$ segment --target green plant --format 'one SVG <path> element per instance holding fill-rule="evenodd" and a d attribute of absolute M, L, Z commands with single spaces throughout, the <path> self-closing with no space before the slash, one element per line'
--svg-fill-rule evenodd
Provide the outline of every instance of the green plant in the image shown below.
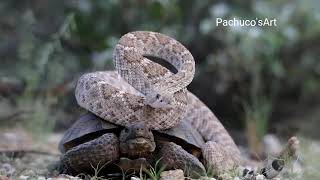
<path fill-rule="evenodd" d="M 246 131 L 249 145 L 251 153 L 257 157 L 259 157 L 259 155 L 262 151 L 261 147 L 261 143 L 262 137 L 266 134 L 271 111 L 271 103 L 267 100 L 259 100 L 259 98 L 255 98 L 255 102 L 251 105 L 245 105 L 245 115 Z"/>
<path fill-rule="evenodd" d="M 162 173 L 165 169 L 165 166 L 160 166 L 161 158 L 158 160 L 157 160 L 154 166 L 155 167 L 150 167 L 150 168 L 144 171 L 149 177 L 150 178 L 153 180 L 157 180 L 161 178 L 160 177 L 161 171 Z M 142 178 L 145 179 L 145 176 L 140 177 Z M 140 176 L 142 175 L 141 170 L 140 172 Z"/>
<path fill-rule="evenodd" d="M 49 85 L 47 81 L 52 79 L 58 80 L 60 74 L 52 73 L 54 71 L 49 68 L 56 62 L 55 56 L 63 51 L 61 45 L 61 39 L 70 36 L 71 31 L 75 29 L 73 14 L 70 14 L 65 20 L 58 32 L 50 36 L 50 39 L 44 43 L 40 42 L 30 33 L 30 37 L 34 37 L 29 41 L 25 43 L 29 44 L 21 45 L 20 52 L 21 59 L 29 63 L 21 68 L 24 69 L 18 73 L 25 78 L 26 89 L 24 92 L 17 100 L 17 112 L 28 112 L 22 114 L 20 117 L 25 125 L 25 127 L 37 138 L 46 136 L 39 136 L 39 134 L 45 135 L 52 131 L 56 121 L 57 116 L 54 115 L 60 113 L 53 108 L 58 105 L 58 97 L 53 95 L 49 90 L 43 89 L 43 85 L 52 86 L 53 84 Z M 27 48 L 31 46 L 29 43 L 32 43 L 31 49 Z M 55 71 L 57 71 L 59 67 L 56 67 Z"/>
<path fill-rule="evenodd" d="M 91 180 L 106 180 L 106 178 L 102 176 L 99 175 L 101 171 L 104 167 L 110 163 L 111 162 L 107 162 L 100 166 L 100 161 L 95 168 L 92 164 L 91 166 L 94 171 L 93 175 L 90 175 L 82 173 L 77 175 L 77 177 L 82 177 L 89 178 Z"/>

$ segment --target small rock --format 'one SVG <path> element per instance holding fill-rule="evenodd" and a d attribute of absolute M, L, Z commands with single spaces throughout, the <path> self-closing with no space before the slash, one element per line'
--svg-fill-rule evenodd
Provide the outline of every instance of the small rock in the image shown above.
<path fill-rule="evenodd" d="M 266 178 L 262 175 L 260 174 L 258 175 L 257 175 L 255 179 L 258 180 L 264 180 Z"/>
<path fill-rule="evenodd" d="M 256 171 L 257 171 L 257 170 L 251 167 L 247 166 L 248 167 L 239 167 L 237 170 L 237 175 L 243 178 L 244 179 L 253 179 L 254 176 Z"/>
<path fill-rule="evenodd" d="M 46 180 L 81 180 L 81 178 L 76 177 L 64 174 L 60 174 L 60 175 L 56 177 L 49 178 Z"/>
<path fill-rule="evenodd" d="M 46 178 L 42 176 L 40 176 L 36 179 L 39 180 L 46 180 Z"/>
<path fill-rule="evenodd" d="M 282 149 L 282 146 L 279 140 L 275 135 L 269 134 L 267 135 L 265 135 L 262 140 L 263 150 L 264 148 L 264 153 L 268 156 L 275 156 L 279 155 Z"/>
<path fill-rule="evenodd" d="M 209 177 L 201 177 L 200 180 L 217 180 L 215 178 Z"/>
<path fill-rule="evenodd" d="M 231 177 L 230 173 L 224 173 L 220 175 L 219 174 L 219 178 L 223 179 L 224 180 L 233 180 L 232 175 Z"/>
<path fill-rule="evenodd" d="M 185 178 L 184 179 L 184 174 L 182 170 L 180 169 L 175 170 L 163 171 L 160 175 L 160 180 L 184 180 Z"/>
<path fill-rule="evenodd" d="M 131 180 L 142 180 L 140 178 L 136 177 L 131 177 Z"/>
<path fill-rule="evenodd" d="M 20 177 L 19 175 L 19 180 L 26 180 L 30 177 L 29 176 L 21 175 Z"/>
<path fill-rule="evenodd" d="M 10 176 L 16 171 L 14 167 L 7 163 L 5 163 L 1 165 L 0 168 L 0 173 L 7 176 Z"/>
<path fill-rule="evenodd" d="M 10 179 L 6 176 L 4 176 L 0 175 L 0 180 L 8 180 Z"/>

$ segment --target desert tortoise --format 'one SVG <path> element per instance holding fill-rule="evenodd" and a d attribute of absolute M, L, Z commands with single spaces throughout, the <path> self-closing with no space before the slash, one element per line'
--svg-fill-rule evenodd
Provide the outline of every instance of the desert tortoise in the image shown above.
<path fill-rule="evenodd" d="M 122 166 L 130 160 L 125 158 L 136 159 L 144 166 L 146 163 L 144 157 L 148 163 L 152 164 L 159 160 L 162 165 L 169 169 L 183 169 L 187 176 L 197 176 L 205 172 L 205 168 L 198 158 L 201 158 L 201 145 L 205 143 L 201 136 L 198 132 L 191 128 L 191 126 L 187 121 L 183 121 L 175 127 L 171 129 L 162 131 L 151 131 L 143 122 L 134 124 L 128 127 L 123 127 L 109 123 L 90 113 L 80 117 L 65 133 L 59 145 L 59 149 L 63 154 L 61 161 L 68 173 L 70 172 L 74 173 L 87 172 L 91 170 L 99 165 L 103 165 L 107 163 L 114 163 Z"/>

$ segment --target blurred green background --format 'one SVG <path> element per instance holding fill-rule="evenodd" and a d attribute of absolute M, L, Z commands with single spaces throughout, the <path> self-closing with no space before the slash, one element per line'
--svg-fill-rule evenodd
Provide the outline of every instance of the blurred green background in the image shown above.
<path fill-rule="evenodd" d="M 319 137 L 318 129 L 320 122 L 320 1 L 314 0 L 301 1 L 297 0 L 252 0 L 248 1 L 234 0 L 225 1 L 217 0 L 203 0 L 199 1 L 189 0 L 125 0 L 121 1 L 111 0 L 107 1 L 101 0 L 92 1 L 88 0 L 1 0 L 0 5 L 0 126 L 5 127 L 22 126 L 36 134 L 64 130 L 84 111 L 77 106 L 74 95 L 74 87 L 78 77 L 84 73 L 99 70 L 109 70 L 113 68 L 112 59 L 113 48 L 119 38 L 127 32 L 137 30 L 157 31 L 173 37 L 184 44 L 192 53 L 196 61 L 196 75 L 189 89 L 208 105 L 231 132 L 237 141 L 241 141 L 240 134 L 256 135 L 258 139 L 268 132 L 289 136 L 298 133 L 312 137 Z M 277 27 L 216 27 L 215 22 L 217 17 L 228 19 L 235 17 L 240 19 L 277 18 Z"/>

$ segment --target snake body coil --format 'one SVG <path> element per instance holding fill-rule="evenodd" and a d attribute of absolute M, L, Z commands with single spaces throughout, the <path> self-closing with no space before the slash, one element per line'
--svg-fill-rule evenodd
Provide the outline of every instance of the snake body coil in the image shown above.
<path fill-rule="evenodd" d="M 106 120 L 119 125 L 128 126 L 134 123 L 142 121 L 152 129 L 157 130 L 167 129 L 173 127 L 182 120 L 190 121 L 193 126 L 199 131 L 206 141 L 202 148 L 203 155 L 207 166 L 219 171 L 228 170 L 239 164 L 240 158 L 240 153 L 232 138 L 225 129 L 209 108 L 202 103 L 198 98 L 185 88 L 192 81 L 195 70 L 195 65 L 193 57 L 189 51 L 180 43 L 172 38 L 156 32 L 137 31 L 126 34 L 120 39 L 114 50 L 113 59 L 116 71 L 106 71 L 89 73 L 82 76 L 78 81 L 75 94 L 78 104 L 89 111 Z M 177 69 L 177 73 L 173 73 L 164 67 L 150 60 L 145 57 L 155 57 L 163 59 L 172 65 Z"/>

